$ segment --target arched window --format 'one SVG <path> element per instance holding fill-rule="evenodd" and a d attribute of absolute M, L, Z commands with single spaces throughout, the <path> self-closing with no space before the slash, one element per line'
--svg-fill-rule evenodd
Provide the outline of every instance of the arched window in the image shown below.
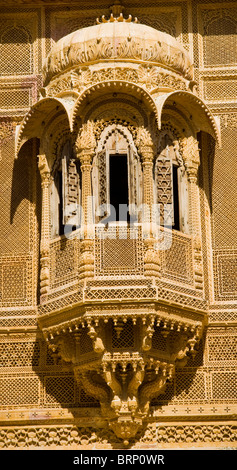
<path fill-rule="evenodd" d="M 117 221 L 131 221 L 131 218 L 135 217 L 135 207 L 142 203 L 142 190 L 141 179 L 142 173 L 140 160 L 130 132 L 121 126 L 113 126 L 105 131 L 100 141 L 95 158 L 92 175 L 93 181 L 93 193 L 96 203 L 96 221 L 105 221 L 110 223 Z"/>
<path fill-rule="evenodd" d="M 212 21 L 204 28 L 204 35 L 203 39 L 204 43 L 204 65 L 210 65 L 215 66 L 219 65 L 236 64 L 237 62 L 237 40 L 236 36 L 237 30 L 237 23 L 235 19 L 227 16 L 223 16 Z"/>
<path fill-rule="evenodd" d="M 51 212 L 51 232 L 53 238 L 72 231 L 78 228 L 80 224 L 80 200 L 81 196 L 80 191 L 80 183 L 81 179 L 79 162 L 73 158 L 71 145 L 68 141 L 63 147 L 62 151 L 53 171 L 53 180 L 51 186 L 51 202 L 50 206 Z"/>
<path fill-rule="evenodd" d="M 33 74 L 33 47 L 32 40 L 29 33 L 22 27 L 13 27 L 3 32 L 1 37 L 0 52 L 0 75 L 10 75 Z"/>

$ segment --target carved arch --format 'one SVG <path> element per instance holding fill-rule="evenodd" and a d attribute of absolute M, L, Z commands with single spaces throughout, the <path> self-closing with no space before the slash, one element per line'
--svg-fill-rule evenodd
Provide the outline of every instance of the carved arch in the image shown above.
<path fill-rule="evenodd" d="M 162 117 L 164 110 L 167 105 L 171 105 L 175 109 L 177 109 L 182 112 L 184 116 L 186 116 L 187 120 L 191 120 L 197 133 L 201 130 L 206 132 L 212 136 L 218 143 L 221 147 L 221 137 L 219 128 L 217 122 L 209 109 L 203 101 L 192 93 L 184 91 L 175 91 L 170 93 L 169 93 L 156 97 L 155 101 L 157 109 L 158 121 L 158 126 L 161 130 L 162 121 Z"/>
<path fill-rule="evenodd" d="M 109 93 L 123 93 L 134 97 L 139 100 L 141 105 L 142 103 L 148 112 L 153 112 L 158 122 L 158 116 L 156 104 L 151 94 L 141 86 L 127 81 L 114 81 L 110 80 L 108 81 L 104 81 L 95 85 L 91 85 L 85 90 L 81 94 L 75 103 L 72 110 L 72 121 L 74 128 L 76 125 L 76 121 L 78 116 L 82 115 L 85 109 L 88 105 L 88 101 L 90 102 L 96 98 L 105 96 Z"/>
<path fill-rule="evenodd" d="M 67 122 L 67 126 L 70 131 L 72 130 L 70 114 L 70 104 L 64 100 L 57 98 L 44 98 L 31 107 L 31 108 L 24 118 L 20 126 L 17 128 L 15 145 L 16 155 L 17 156 L 20 149 L 23 144 L 28 140 L 33 137 L 38 137 L 42 142 L 42 137 L 51 121 L 55 119 L 58 115 L 64 116 Z"/>
<path fill-rule="evenodd" d="M 103 206 L 104 210 L 102 218 L 110 214 L 109 177 L 109 158 L 110 154 L 123 153 L 127 154 L 128 164 L 128 186 L 130 215 L 135 215 L 135 205 L 140 205 L 142 201 L 142 170 L 140 158 L 132 134 L 128 128 L 119 124 L 109 124 L 102 131 L 98 142 L 93 164 L 92 177 L 93 194 L 95 197 L 96 205 L 95 203 L 96 212 L 100 221 L 99 211 L 99 207 Z"/>

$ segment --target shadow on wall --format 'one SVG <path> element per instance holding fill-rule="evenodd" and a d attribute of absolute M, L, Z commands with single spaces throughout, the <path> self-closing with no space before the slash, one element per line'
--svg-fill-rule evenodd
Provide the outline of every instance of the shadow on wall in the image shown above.
<path fill-rule="evenodd" d="M 204 381 L 202 385 L 200 377 L 197 372 L 199 367 L 203 366 L 203 362 L 204 354 L 205 347 L 206 335 L 204 335 L 200 343 L 198 351 L 194 358 L 190 356 L 186 365 L 182 370 L 177 369 L 174 380 L 167 384 L 166 388 L 163 394 L 152 400 L 151 406 L 157 408 L 162 408 L 162 406 L 166 406 L 172 403 L 184 403 L 191 404 L 193 398 L 194 402 L 199 399 L 205 401 L 205 388 Z"/>
<path fill-rule="evenodd" d="M 41 224 L 41 191 L 40 176 L 37 163 L 37 157 L 39 145 L 38 139 L 29 139 L 22 147 L 19 152 L 18 156 L 14 161 L 12 172 L 11 201 L 10 202 L 10 222 L 9 231 L 16 240 L 17 252 L 27 251 L 27 255 L 33 253 L 38 260 L 38 266 L 37 301 L 38 304 L 39 300 L 39 248 Z M 21 249 L 24 245 L 24 250 Z"/>
<path fill-rule="evenodd" d="M 198 170 L 198 182 L 199 186 L 204 192 L 208 202 L 209 202 L 210 211 L 211 215 L 213 211 L 212 197 L 213 177 L 214 166 L 215 154 L 215 148 L 216 146 L 214 138 L 208 134 L 202 131 L 198 133 L 197 138 L 198 138 L 200 153 L 200 164 Z M 205 167 L 207 174 L 205 174 L 206 180 L 208 181 L 207 185 L 204 181 L 203 172 L 204 159 L 208 160 L 207 161 L 207 165 Z M 207 143 L 206 149 L 203 149 L 202 141 L 205 139 Z"/>
<path fill-rule="evenodd" d="M 22 201 L 22 200 L 26 199 L 31 203 L 35 203 L 35 212 L 39 229 L 40 229 L 40 216 L 41 200 L 40 177 L 37 164 L 37 157 L 39 145 L 38 139 L 30 139 L 23 145 L 14 161 L 12 179 L 10 222 L 12 224 L 18 208 Z"/>

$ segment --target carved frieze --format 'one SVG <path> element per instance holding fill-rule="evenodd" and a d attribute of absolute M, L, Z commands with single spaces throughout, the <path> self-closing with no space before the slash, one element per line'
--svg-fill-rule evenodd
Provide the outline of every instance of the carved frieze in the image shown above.
<path fill-rule="evenodd" d="M 163 89 L 170 89 L 189 90 L 189 82 L 179 75 L 169 71 L 165 71 L 161 68 L 153 65 L 126 65 L 121 66 L 101 68 L 97 66 L 73 67 L 70 72 L 66 72 L 50 81 L 49 85 L 45 88 L 47 96 L 60 96 L 64 93 L 73 91 L 79 93 L 83 92 L 86 88 L 101 82 L 116 80 L 138 84 L 142 86 L 149 91 L 155 90 L 158 88 Z"/>

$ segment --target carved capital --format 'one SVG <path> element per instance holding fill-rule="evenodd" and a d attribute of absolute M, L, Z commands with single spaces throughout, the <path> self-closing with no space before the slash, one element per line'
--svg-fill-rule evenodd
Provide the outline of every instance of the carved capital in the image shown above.
<path fill-rule="evenodd" d="M 83 126 L 78 136 L 76 141 L 75 146 L 77 157 L 80 161 L 82 166 L 82 171 L 84 167 L 90 165 L 94 152 L 96 144 L 95 134 L 94 123 L 90 121 L 89 121 L 85 124 L 83 124 Z"/>
<path fill-rule="evenodd" d="M 45 154 L 42 154 L 38 155 L 38 167 L 40 172 L 41 178 L 41 184 L 42 188 L 47 188 L 50 182 L 50 171 L 47 158 Z"/>
<path fill-rule="evenodd" d="M 181 143 L 182 155 L 184 163 L 187 173 L 189 181 L 195 183 L 197 179 L 197 175 L 198 169 L 200 162 L 200 156 L 199 152 L 198 141 L 192 136 L 187 137 L 183 138 Z"/>
<path fill-rule="evenodd" d="M 140 127 L 138 131 L 137 136 L 136 143 L 138 150 L 142 157 L 143 164 L 152 164 L 154 156 L 154 144 L 150 133 L 146 128 L 142 127 Z"/>
<path fill-rule="evenodd" d="M 89 172 L 91 168 L 91 164 L 93 155 L 93 151 L 89 149 L 83 149 L 78 155 L 78 159 L 79 159 L 81 164 L 81 168 L 82 172 L 89 170 Z"/>
<path fill-rule="evenodd" d="M 50 171 L 47 158 L 45 154 L 39 154 L 38 157 L 38 166 L 40 173 L 41 177 L 49 173 L 50 173 Z"/>

